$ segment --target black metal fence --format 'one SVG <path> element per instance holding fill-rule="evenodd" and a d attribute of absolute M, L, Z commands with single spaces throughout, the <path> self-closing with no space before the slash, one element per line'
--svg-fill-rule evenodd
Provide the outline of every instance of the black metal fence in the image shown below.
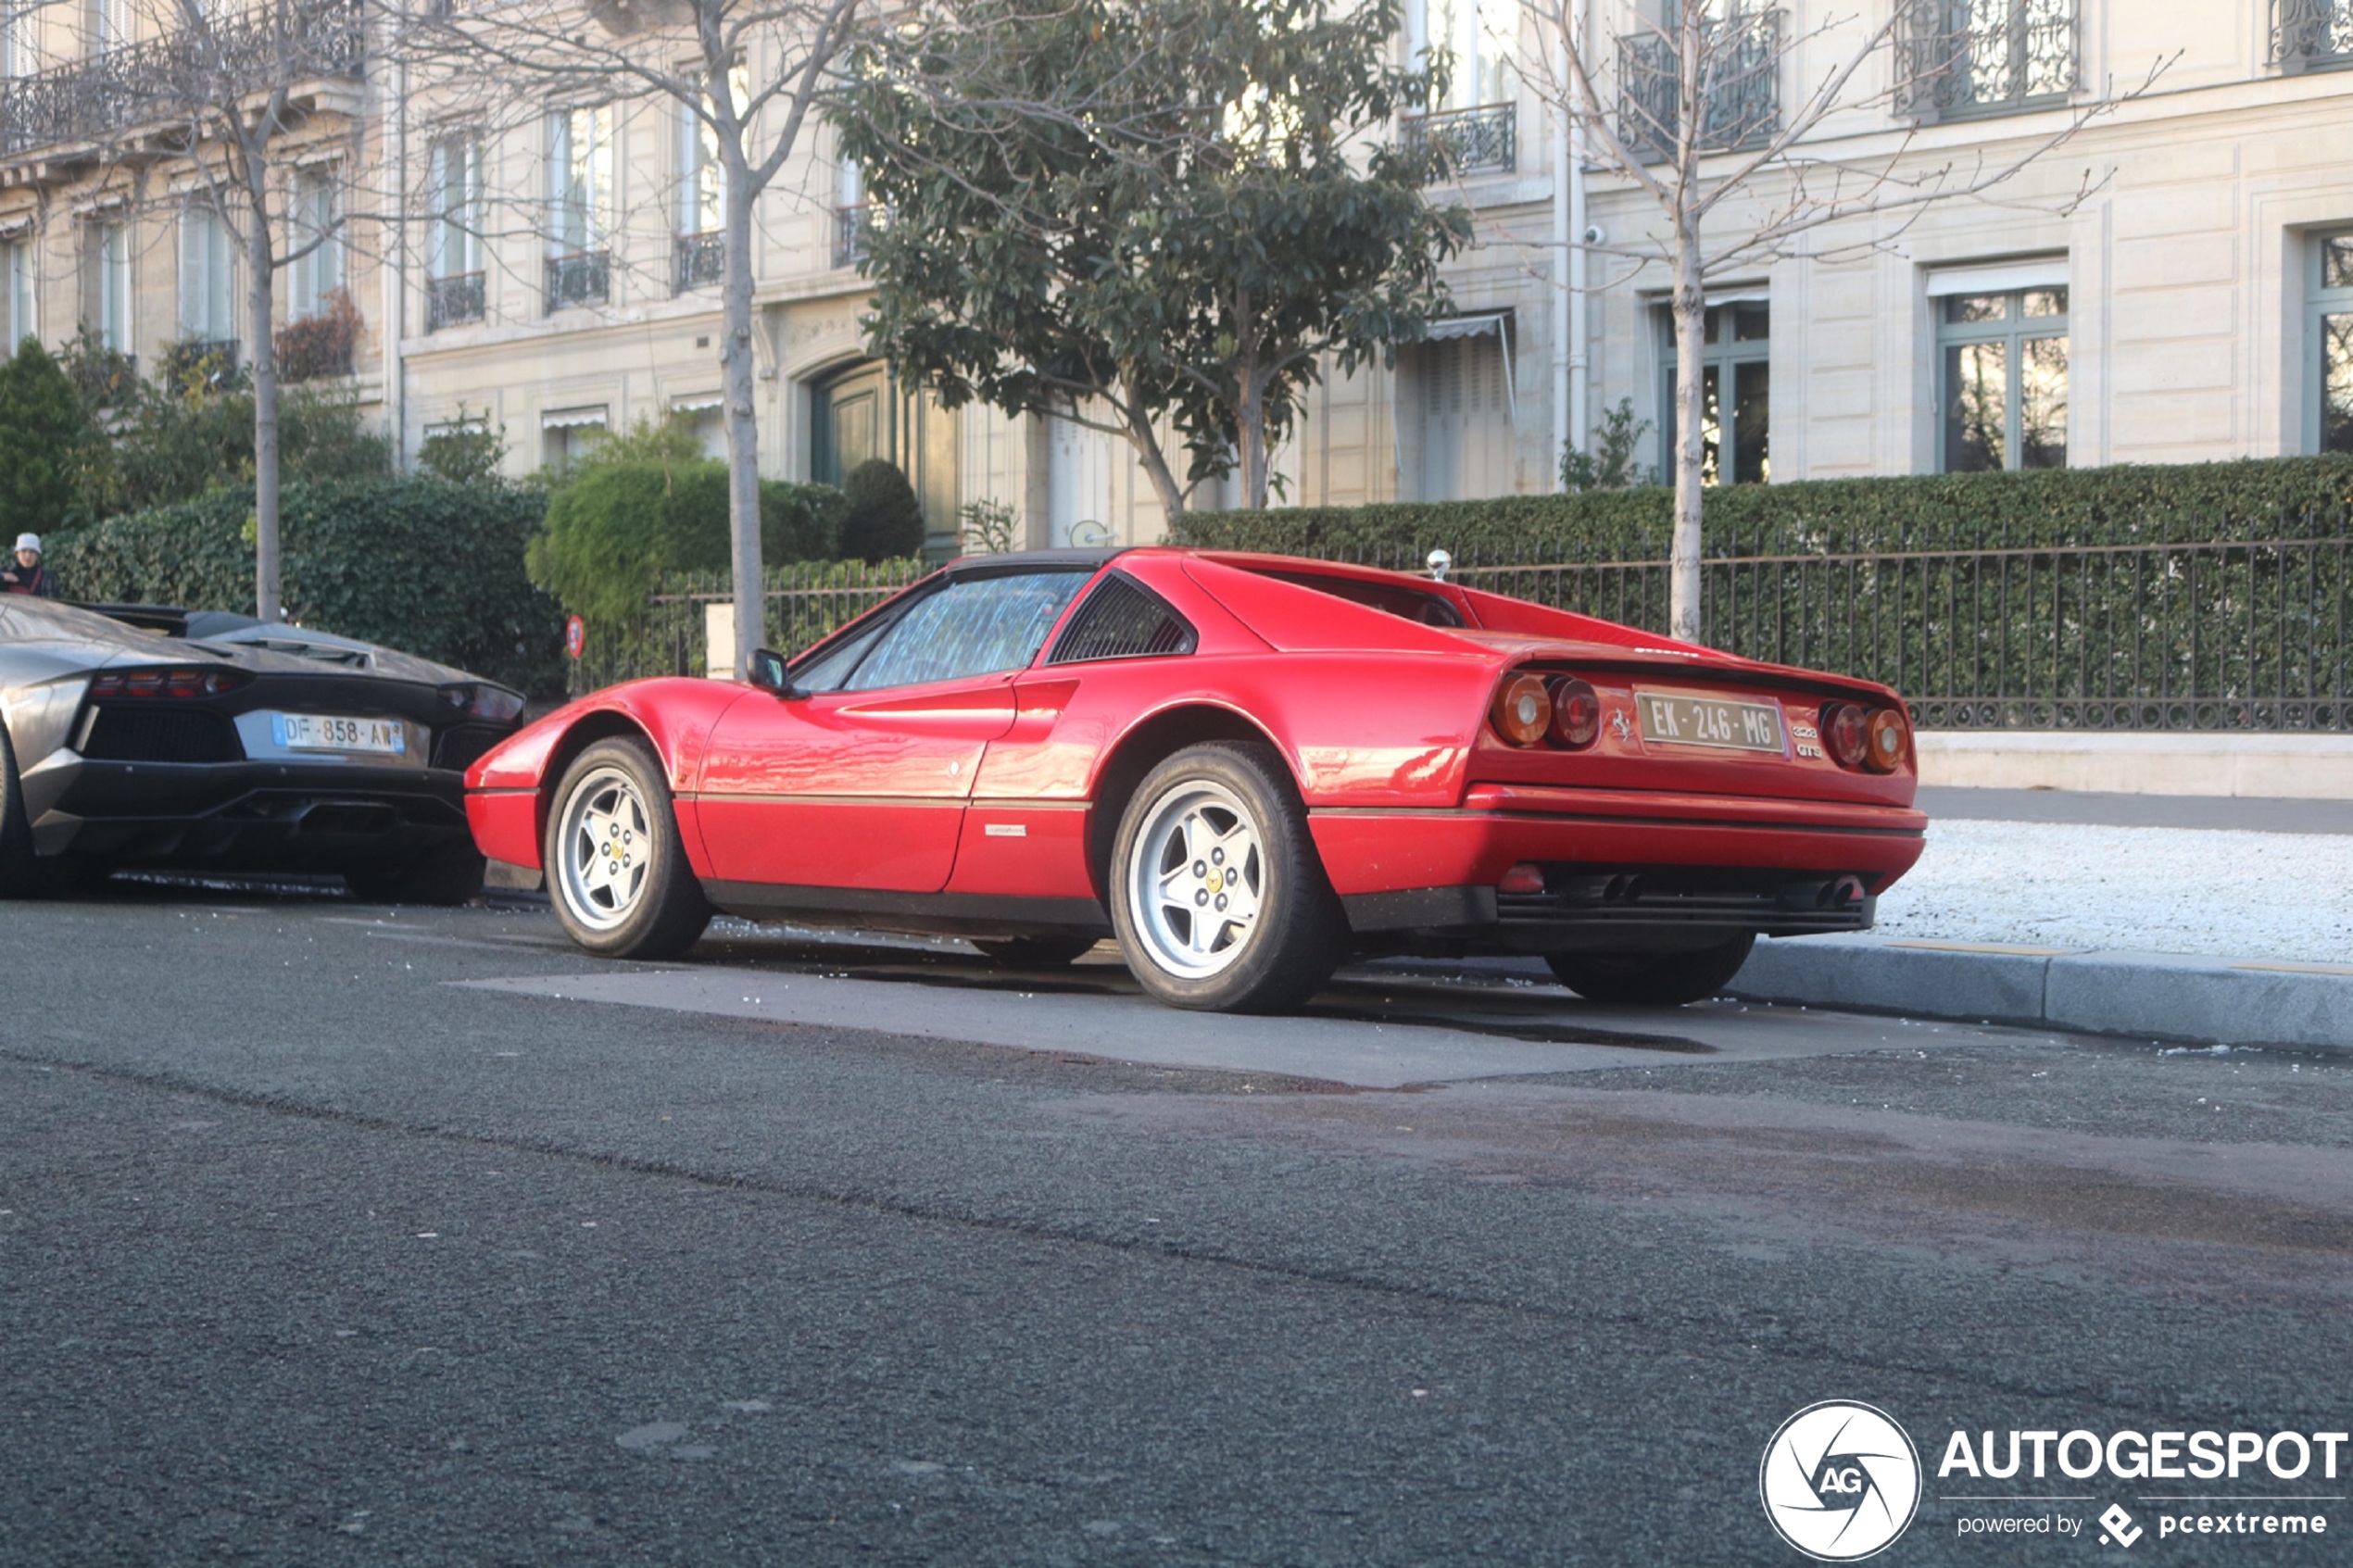
<path fill-rule="evenodd" d="M 2291 515 L 2239 538 L 2147 539 L 2128 526 L 2064 545 L 1976 539 L 1967 548 L 1809 549 L 1780 533 L 1713 535 L 1703 569 L 1703 624 L 1708 643 L 1756 659 L 1835 671 L 1881 682 L 1906 695 L 1921 728 L 2353 733 L 2353 526 L 2345 512 Z M 1664 633 L 1668 620 L 1668 563 L 1554 548 L 1516 559 L 1464 552 L 1450 569 L 1455 582 Z M 641 623 L 592 643 L 574 671 L 576 691 L 639 674 L 700 672 L 704 667 L 703 605 L 728 597 L 724 580 L 680 583 L 653 598 Z M 801 648 L 921 575 L 912 562 L 802 565 L 772 572 L 768 601 L 772 639 L 786 648 Z M 1404 571 L 1425 571 L 1423 558 L 1401 553 L 1352 558 Z"/>

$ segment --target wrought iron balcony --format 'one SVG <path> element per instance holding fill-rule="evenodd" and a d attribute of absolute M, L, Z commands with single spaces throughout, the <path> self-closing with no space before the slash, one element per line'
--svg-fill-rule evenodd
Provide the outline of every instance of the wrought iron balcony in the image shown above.
<path fill-rule="evenodd" d="M 724 232 L 712 231 L 675 235 L 673 250 L 673 295 L 690 289 L 718 284 L 724 281 L 725 250 Z"/>
<path fill-rule="evenodd" d="M 283 0 L 279 4 L 215 22 L 208 28 L 107 49 L 82 60 L 0 82 L 0 158 L 22 158 L 55 147 L 105 144 L 132 131 L 182 119 L 198 105 L 322 78 L 358 79 L 363 71 L 366 34 L 359 8 L 349 0 Z"/>
<path fill-rule="evenodd" d="M 889 209 L 882 205 L 862 203 L 839 207 L 836 210 L 836 226 L 833 261 L 837 268 L 856 267 L 865 257 L 870 235 L 888 222 Z"/>
<path fill-rule="evenodd" d="M 2075 0 L 2007 0 L 2007 5 L 1988 6 L 1982 0 L 1933 0 L 1908 12 L 1909 24 L 1897 48 L 1900 109 L 1927 120 L 2020 111 L 2062 102 L 2077 84 L 2077 19 Z"/>
<path fill-rule="evenodd" d="M 486 273 L 476 271 L 426 280 L 426 329 L 428 332 L 464 323 L 481 320 L 486 313 Z"/>
<path fill-rule="evenodd" d="M 1780 10 L 1736 10 L 1723 19 L 1707 22 L 1703 37 L 1701 123 L 1695 140 L 1700 151 L 1718 152 L 1754 146 L 1766 142 L 1779 131 L 1778 67 L 1783 44 Z M 1617 134 L 1626 144 L 1653 161 L 1671 157 L 1681 138 L 1680 38 L 1654 32 L 1619 40 Z"/>
<path fill-rule="evenodd" d="M 1402 124 L 1402 142 L 1408 152 L 1418 155 L 1433 150 L 1439 155 L 1441 176 L 1513 171 L 1516 168 L 1516 106 L 1508 103 L 1476 107 L 1407 118 Z"/>
<path fill-rule="evenodd" d="M 546 263 L 546 308 L 548 313 L 568 307 L 606 302 L 610 295 L 610 257 L 608 250 L 549 257 Z"/>
<path fill-rule="evenodd" d="M 2274 0 L 2271 54 L 2274 64 L 2288 72 L 2353 67 L 2353 0 Z"/>

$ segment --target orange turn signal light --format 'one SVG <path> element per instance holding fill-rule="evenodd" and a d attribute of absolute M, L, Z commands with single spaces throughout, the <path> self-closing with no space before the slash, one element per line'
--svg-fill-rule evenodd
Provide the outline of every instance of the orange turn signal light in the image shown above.
<path fill-rule="evenodd" d="M 1510 678 L 1497 695 L 1491 711 L 1491 721 L 1498 734 L 1513 745 L 1523 747 L 1535 746 L 1542 740 L 1553 721 L 1552 700 L 1544 681 L 1539 676 L 1524 673 Z"/>
<path fill-rule="evenodd" d="M 1899 710 L 1881 708 L 1872 713 L 1868 722 L 1868 740 L 1863 764 L 1872 771 L 1892 772 L 1904 762 L 1907 747 L 1906 725 Z"/>

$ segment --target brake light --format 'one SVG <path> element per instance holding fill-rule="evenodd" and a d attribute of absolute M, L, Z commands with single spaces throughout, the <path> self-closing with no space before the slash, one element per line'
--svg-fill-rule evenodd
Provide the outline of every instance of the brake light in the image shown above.
<path fill-rule="evenodd" d="M 1868 724 L 1868 741 L 1865 766 L 1873 771 L 1891 772 L 1901 765 L 1906 754 L 1907 733 L 1904 718 L 1896 709 L 1881 709 L 1872 712 Z"/>
<path fill-rule="evenodd" d="M 1864 765 L 1868 748 L 1867 721 L 1864 709 L 1858 704 L 1840 702 L 1825 705 L 1820 716 L 1822 734 L 1832 758 L 1842 768 L 1855 769 Z"/>
<path fill-rule="evenodd" d="M 220 695 L 244 684 L 244 675 L 233 671 L 184 667 L 167 669 L 138 669 L 101 673 L 93 679 L 89 695 L 94 698 L 198 698 Z"/>
<path fill-rule="evenodd" d="M 1509 743 L 1521 747 L 1532 746 L 1543 739 L 1554 719 L 1552 700 L 1544 681 L 1537 675 L 1522 673 L 1508 680 L 1494 700 L 1491 718 L 1497 732 Z"/>
<path fill-rule="evenodd" d="M 1601 725 L 1601 705 L 1595 689 L 1582 679 L 1567 678 L 1556 682 L 1549 692 L 1553 714 L 1549 733 L 1554 746 L 1576 750 L 1591 746 L 1598 736 Z"/>

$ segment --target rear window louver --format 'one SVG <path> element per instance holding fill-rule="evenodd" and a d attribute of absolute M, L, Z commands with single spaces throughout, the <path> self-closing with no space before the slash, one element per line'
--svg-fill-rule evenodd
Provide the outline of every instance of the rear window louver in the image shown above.
<path fill-rule="evenodd" d="M 1057 641 L 1047 662 L 1058 664 L 1120 659 L 1175 656 L 1192 653 L 1197 644 L 1196 631 L 1159 598 L 1123 574 L 1114 572 L 1097 586 Z"/>

